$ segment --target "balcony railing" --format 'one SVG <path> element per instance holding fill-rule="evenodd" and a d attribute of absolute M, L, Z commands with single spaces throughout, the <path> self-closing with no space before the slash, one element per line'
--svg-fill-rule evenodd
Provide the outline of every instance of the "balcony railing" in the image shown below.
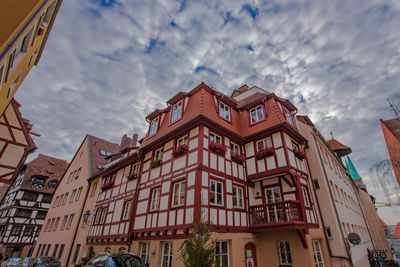
<path fill-rule="evenodd" d="M 254 206 L 249 208 L 250 214 L 250 226 L 264 226 L 280 224 L 300 222 L 303 222 L 299 201 L 288 200 L 290 201 L 284 201 Z"/>

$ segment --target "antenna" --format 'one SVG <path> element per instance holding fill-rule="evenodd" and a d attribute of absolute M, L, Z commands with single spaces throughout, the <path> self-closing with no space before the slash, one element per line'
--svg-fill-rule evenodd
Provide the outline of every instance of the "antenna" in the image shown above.
<path fill-rule="evenodd" d="M 333 141 L 334 139 L 334 137 L 332 132 L 330 132 L 331 138 Z"/>
<path fill-rule="evenodd" d="M 400 112 L 399 108 L 392 103 L 388 97 L 387 100 L 388 101 L 390 106 L 392 109 L 394 113 L 396 118 L 399 119 L 400 119 Z"/>

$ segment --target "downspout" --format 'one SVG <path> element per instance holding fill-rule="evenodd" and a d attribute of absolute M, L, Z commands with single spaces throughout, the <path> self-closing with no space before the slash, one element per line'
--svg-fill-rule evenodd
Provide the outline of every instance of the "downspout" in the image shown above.
<path fill-rule="evenodd" d="M 77 233 L 81 220 L 83 211 L 88 195 L 90 187 L 90 183 L 88 180 L 88 187 L 86 192 L 84 201 L 81 209 L 79 215 L 78 223 L 76 228 L 74 234 L 71 245 L 69 251 L 67 261 L 65 266 L 68 266 L 72 251 L 73 247 L 74 246 Z M 87 135 L 88 154 L 89 175 L 90 178 L 92 175 L 91 164 L 91 160 L 90 141 L 90 137 L 91 136 Z"/>
<path fill-rule="evenodd" d="M 318 146 L 315 136 L 313 135 L 314 142 L 317 149 L 320 162 L 321 163 L 324 174 L 324 177 L 327 184 L 328 185 L 329 193 L 332 203 L 334 203 L 334 205 L 333 205 L 339 227 L 344 243 L 345 248 L 347 253 L 348 258 L 345 258 L 350 262 L 351 266 L 354 266 L 352 261 L 351 259 L 350 252 L 346 243 L 346 239 L 344 236 L 343 230 L 340 223 L 339 218 L 338 212 L 335 204 L 335 200 L 333 198 L 332 190 L 330 187 L 326 171 L 324 164 L 321 159 L 322 159 L 321 153 Z"/>

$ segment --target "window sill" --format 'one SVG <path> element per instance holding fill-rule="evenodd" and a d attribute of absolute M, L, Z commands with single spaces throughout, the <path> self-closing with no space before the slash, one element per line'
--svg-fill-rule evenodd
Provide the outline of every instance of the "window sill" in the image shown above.
<path fill-rule="evenodd" d="M 252 123 L 250 119 L 250 127 L 254 126 L 263 122 L 266 121 L 266 118 L 263 119 L 256 122 Z"/>
<path fill-rule="evenodd" d="M 181 205 L 171 206 L 170 209 L 176 209 L 184 207 L 184 204 L 179 204 Z"/>
<path fill-rule="evenodd" d="M 224 204 L 209 203 L 209 206 L 221 208 L 225 208 Z"/>

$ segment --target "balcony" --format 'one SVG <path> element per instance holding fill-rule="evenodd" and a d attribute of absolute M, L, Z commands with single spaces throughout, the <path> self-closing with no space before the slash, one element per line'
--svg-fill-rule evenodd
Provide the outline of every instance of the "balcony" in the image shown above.
<path fill-rule="evenodd" d="M 250 230 L 253 232 L 259 232 L 273 230 L 278 230 L 297 229 L 304 228 L 305 223 L 302 217 L 300 202 L 292 200 L 287 200 L 289 201 L 284 201 L 252 206 L 249 208 L 250 216 Z"/>

